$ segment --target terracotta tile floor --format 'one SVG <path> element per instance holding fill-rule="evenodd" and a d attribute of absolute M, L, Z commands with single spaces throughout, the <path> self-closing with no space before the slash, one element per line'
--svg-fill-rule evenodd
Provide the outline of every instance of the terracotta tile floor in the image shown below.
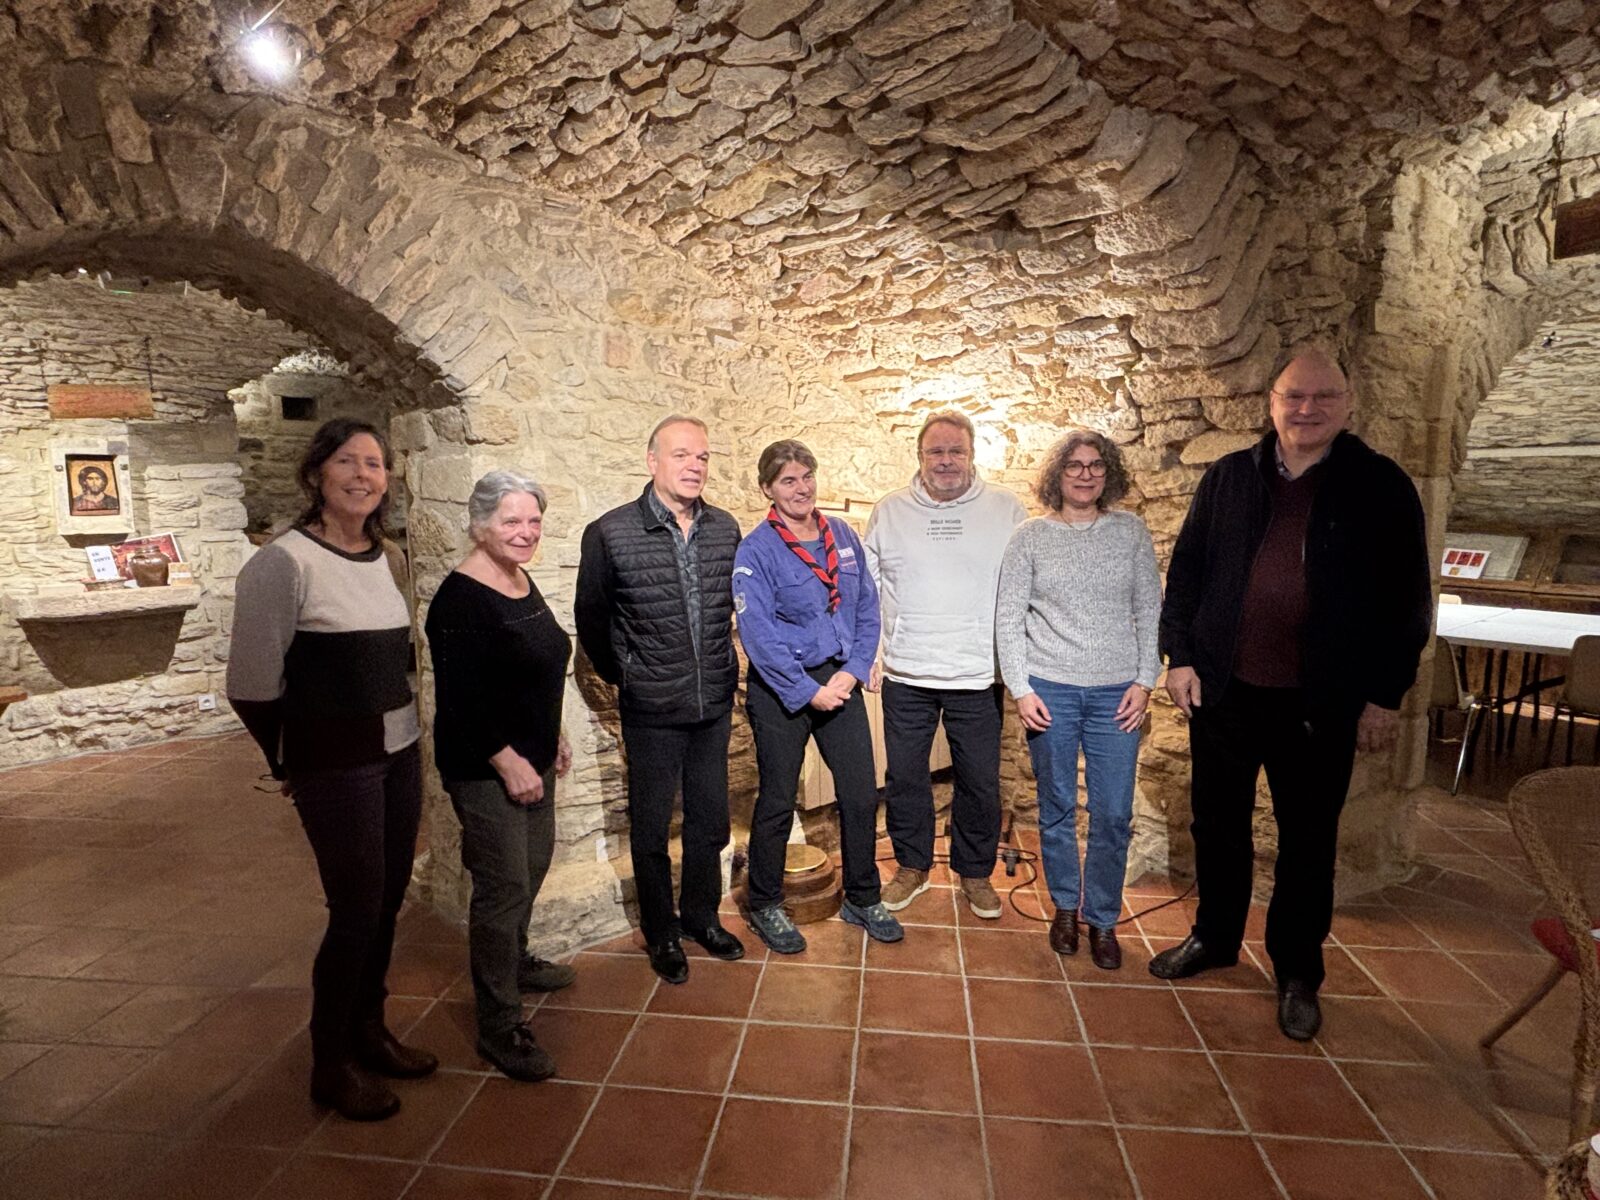
<path fill-rule="evenodd" d="M 1240 967 L 1174 986 L 1150 978 L 1143 964 L 1187 929 L 1189 901 L 1143 916 L 1124 933 L 1128 965 L 1115 975 L 1049 953 L 1042 926 L 1009 912 L 1002 922 L 976 922 L 942 885 L 907 910 L 907 941 L 882 947 L 836 921 L 812 927 L 806 956 L 722 964 L 696 954 L 688 986 L 659 985 L 629 936 L 578 955 L 579 984 L 534 1009 L 533 1026 L 560 1063 L 561 1079 L 529 1087 L 495 1075 L 474 1055 L 463 934 L 419 907 L 405 913 L 392 976 L 391 1023 L 444 1059 L 437 1078 L 403 1086 L 400 1117 L 365 1127 L 322 1115 L 307 1100 L 306 976 L 324 916 L 310 856 L 290 807 L 254 789 L 256 755 L 242 739 L 220 737 L 0 773 L 0 1195 L 21 1197 L 178 1198 L 633 1200 L 688 1196 L 1038 1200 L 1073 1197 L 1520 1200 L 1541 1194 L 1535 1159 L 1560 1147 L 1576 993 L 1570 982 L 1507 1039 L 1492 1071 L 1479 1060 L 1474 1040 L 1546 966 L 1522 928 L 1538 904 L 1497 801 L 1424 796 L 1415 829 L 1426 867 L 1409 883 L 1340 910 L 1329 950 L 1326 1033 L 1305 1047 L 1279 1037 L 1261 943 L 1251 939 Z M 1163 879 L 1129 890 L 1134 910 L 1173 896 Z M 1017 902 L 1039 913 L 1042 893 L 1024 885 Z"/>

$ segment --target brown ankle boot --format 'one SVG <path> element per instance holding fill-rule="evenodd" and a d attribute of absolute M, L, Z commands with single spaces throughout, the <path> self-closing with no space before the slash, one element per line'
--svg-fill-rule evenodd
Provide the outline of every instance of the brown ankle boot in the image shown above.
<path fill-rule="evenodd" d="M 400 1100 L 382 1081 L 351 1062 L 338 1062 L 327 1064 L 319 1064 L 313 1068 L 310 1091 L 313 1102 L 333 1109 L 349 1120 L 366 1122 L 384 1120 L 394 1115 L 400 1109 Z"/>
<path fill-rule="evenodd" d="M 438 1066 L 438 1059 L 428 1052 L 401 1044 L 381 1021 L 366 1023 L 358 1028 L 355 1037 L 355 1058 L 362 1067 L 380 1076 L 398 1079 L 417 1079 L 432 1074 Z"/>
<path fill-rule="evenodd" d="M 1079 929 L 1077 912 L 1058 910 L 1051 924 L 1049 938 L 1051 947 L 1058 955 L 1075 955 L 1079 946 Z"/>
<path fill-rule="evenodd" d="M 1096 967 L 1105 970 L 1119 970 L 1122 964 L 1122 955 L 1114 927 L 1100 928 L 1091 926 L 1089 930 L 1089 939 L 1091 956 Z"/>

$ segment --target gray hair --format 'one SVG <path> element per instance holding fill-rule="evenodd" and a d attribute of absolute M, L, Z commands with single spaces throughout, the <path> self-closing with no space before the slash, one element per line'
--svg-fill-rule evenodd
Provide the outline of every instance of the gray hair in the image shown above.
<path fill-rule="evenodd" d="M 547 509 L 547 496 L 542 486 L 532 479 L 508 470 L 495 470 L 486 474 L 477 481 L 467 502 L 469 533 L 484 526 L 491 520 L 506 496 L 519 493 L 530 495 L 538 502 L 541 514 Z"/>
<path fill-rule="evenodd" d="M 917 436 L 917 449 L 920 454 L 925 437 L 931 427 L 938 424 L 949 424 L 965 431 L 970 445 L 976 450 L 976 433 L 974 424 L 965 414 L 953 409 L 944 409 L 932 413 L 925 420 Z"/>
<path fill-rule="evenodd" d="M 653 453 L 657 450 L 658 437 L 661 431 L 668 427 L 678 424 L 688 424 L 696 426 L 709 438 L 709 429 L 706 423 L 699 418 L 684 414 L 671 414 L 658 422 L 651 432 L 647 444 L 647 451 Z"/>

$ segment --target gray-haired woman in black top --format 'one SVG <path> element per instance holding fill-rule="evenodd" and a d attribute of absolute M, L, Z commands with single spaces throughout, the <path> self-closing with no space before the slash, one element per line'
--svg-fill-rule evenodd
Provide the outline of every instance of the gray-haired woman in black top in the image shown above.
<path fill-rule="evenodd" d="M 479 1053 L 510 1077 L 532 1082 L 554 1074 L 554 1062 L 537 1044 L 522 1017 L 521 992 L 556 990 L 573 982 L 573 969 L 529 955 L 526 944 L 532 905 L 553 853 L 555 780 L 570 767 L 571 750 L 561 730 L 562 701 L 572 642 L 523 568 L 540 541 L 547 496 L 537 483 L 509 471 L 494 471 L 479 479 L 468 502 L 469 530 L 475 547 L 444 581 L 430 604 L 426 627 L 436 687 L 435 749 L 438 768 L 462 825 L 462 860 L 474 880 L 469 916 L 469 952 L 476 1002 Z"/>

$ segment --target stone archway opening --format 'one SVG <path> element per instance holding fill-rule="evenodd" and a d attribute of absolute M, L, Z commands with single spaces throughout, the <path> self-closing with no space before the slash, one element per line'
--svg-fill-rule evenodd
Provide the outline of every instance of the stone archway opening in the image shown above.
<path fill-rule="evenodd" d="M 229 391 L 316 347 L 311 336 L 172 273 L 113 271 L 101 257 L 86 257 L 64 275 L 32 272 L 0 289 L 0 335 L 8 367 L 0 395 L 0 473 L 5 479 L 5 618 L 0 623 L 7 682 L 29 696 L 10 710 L 1 758 L 11 765 L 234 727 L 222 697 L 233 580 L 249 552 L 246 486 L 238 459 L 238 431 Z M 134 538 L 158 538 L 165 553 L 180 560 L 170 591 L 141 595 L 134 612 L 116 577 L 116 547 Z M 111 493 L 89 517 L 78 517 L 63 476 L 82 455 L 107 466 Z M 88 415 L 71 405 L 70 386 L 115 389 L 124 407 Z"/>

